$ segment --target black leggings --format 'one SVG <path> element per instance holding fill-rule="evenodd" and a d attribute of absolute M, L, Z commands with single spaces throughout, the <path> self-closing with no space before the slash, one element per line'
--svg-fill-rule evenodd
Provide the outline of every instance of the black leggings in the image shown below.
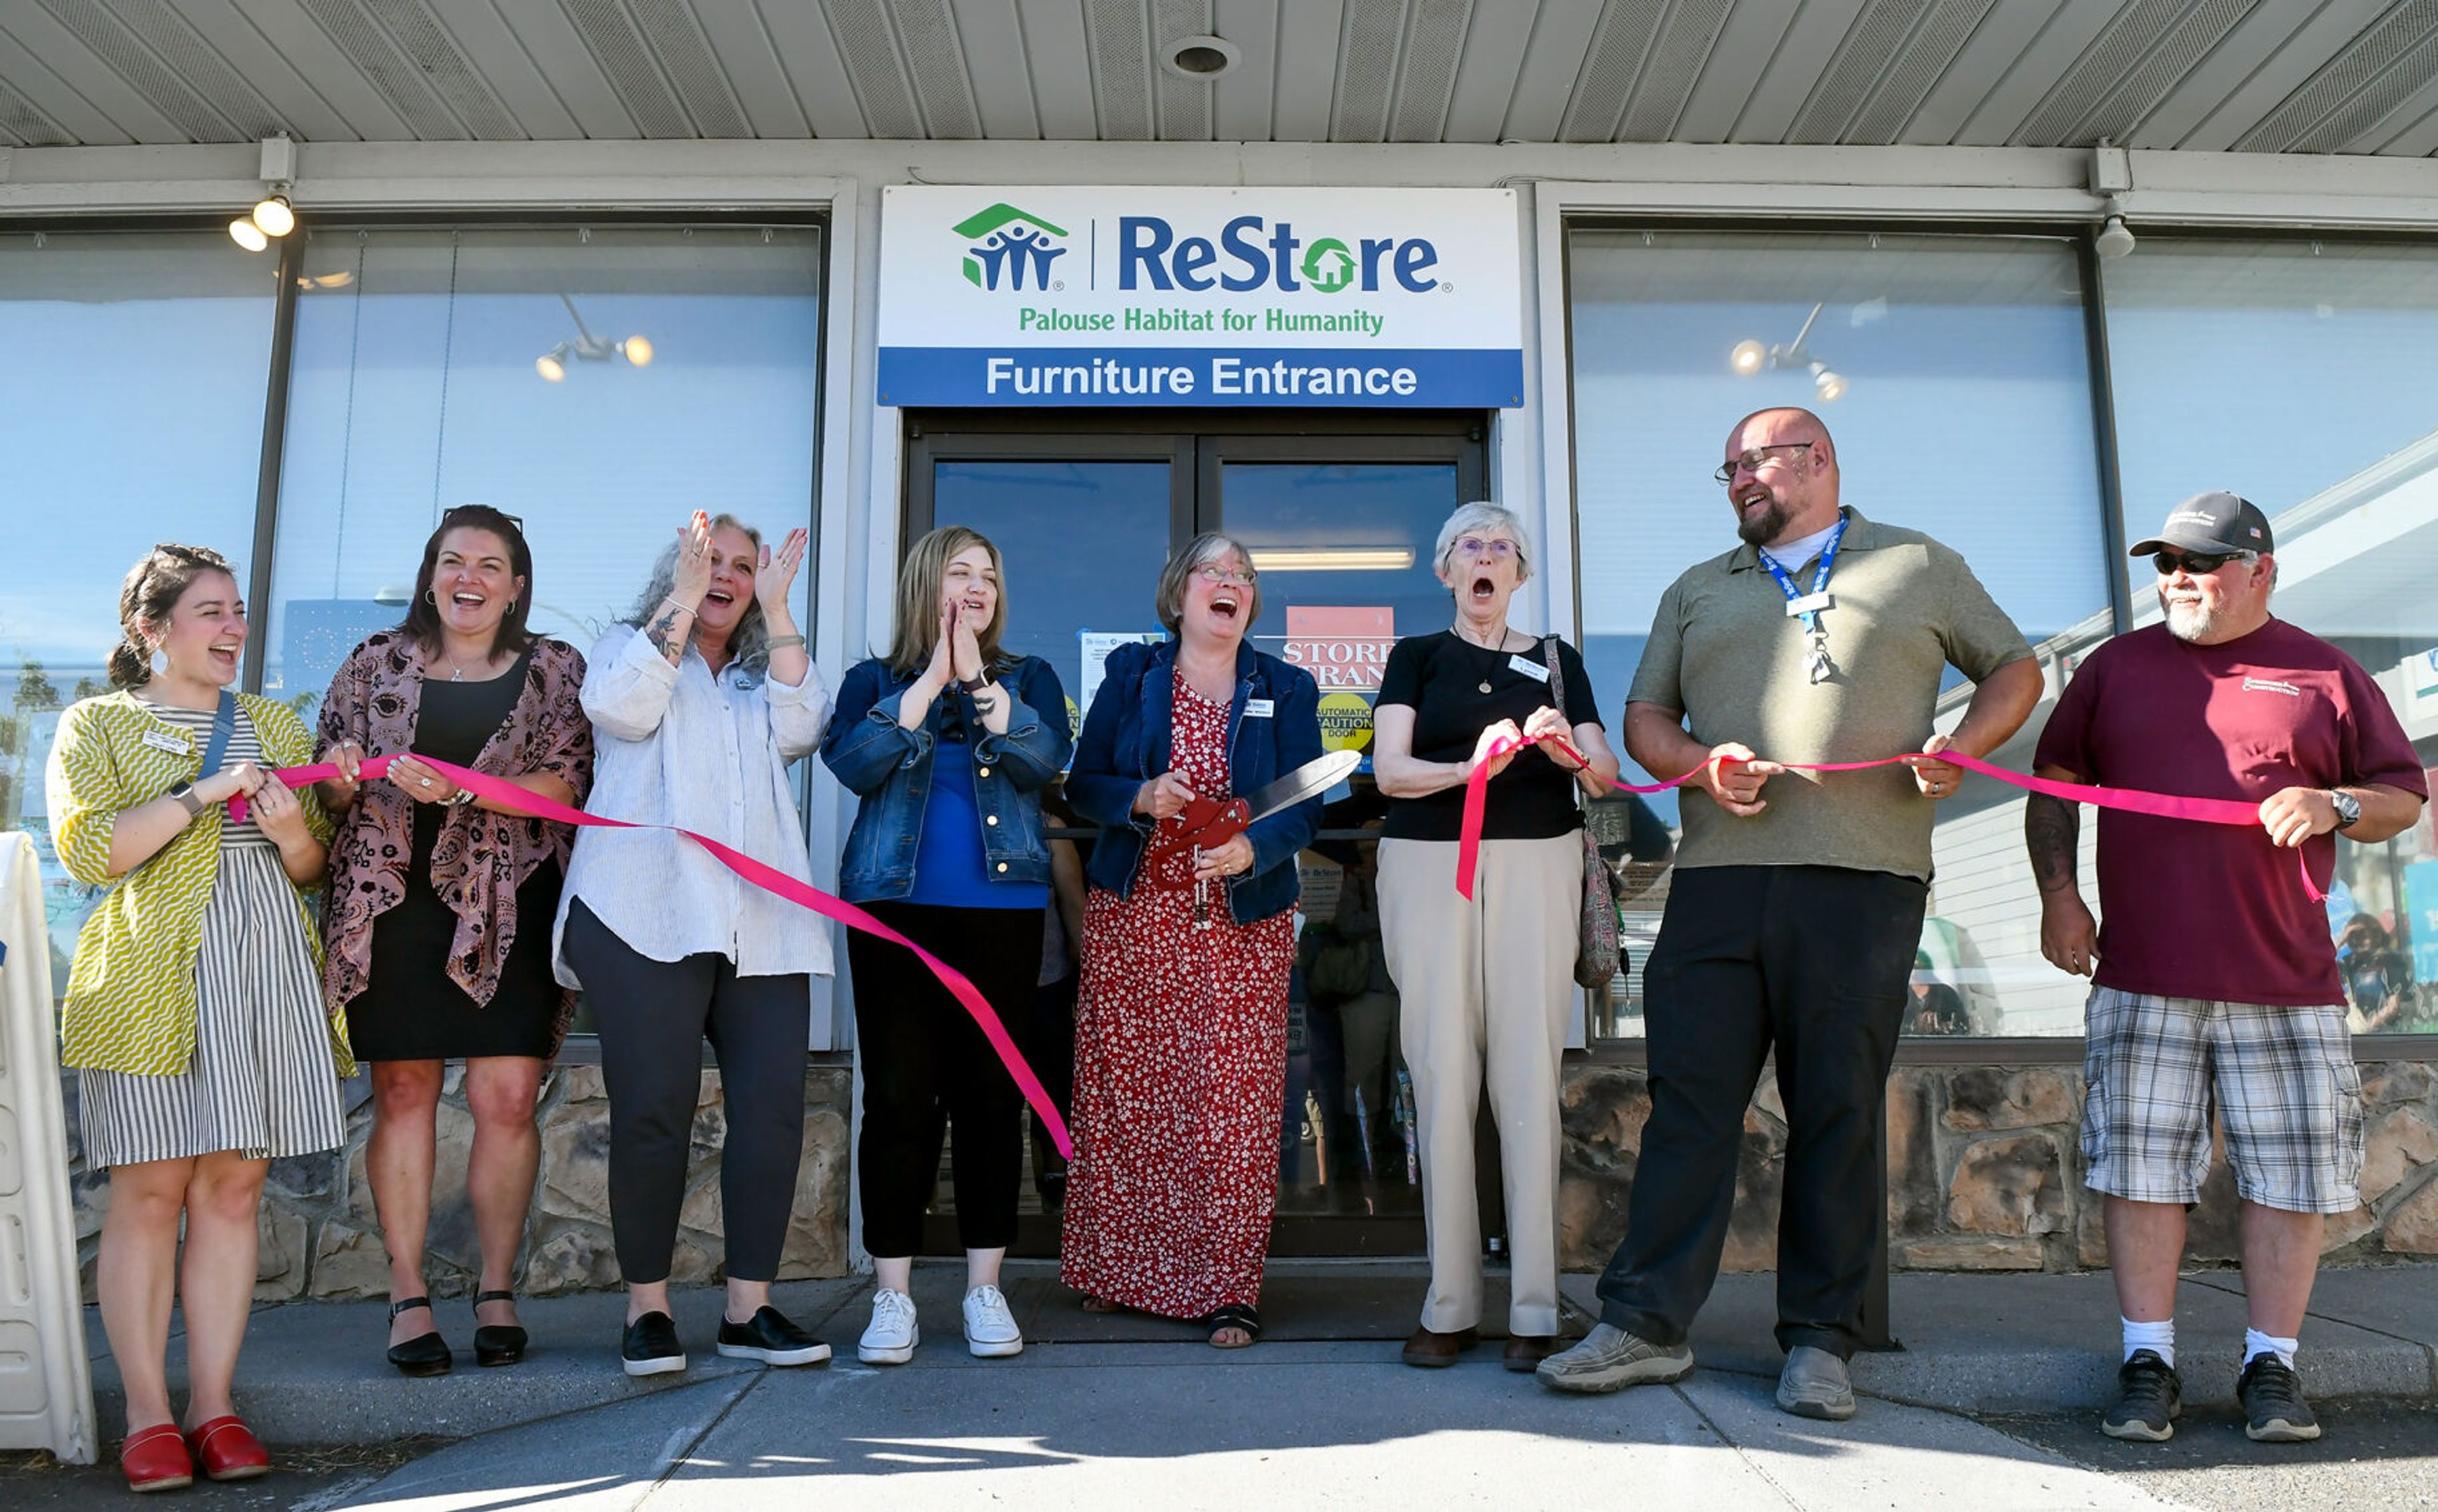
<path fill-rule="evenodd" d="M 684 1188 L 701 1077 L 699 1045 L 708 1038 L 722 1074 L 726 1124 L 720 1175 L 729 1279 L 773 1280 L 784 1250 L 802 1155 L 810 995 L 806 974 L 741 977 L 725 956 L 701 952 L 674 962 L 654 960 L 632 950 L 579 900 L 571 905 L 563 941 L 564 956 L 580 977 L 598 1027 L 610 1130 L 608 1187 L 617 1257 L 627 1282 L 647 1284 L 667 1280 Z"/>
<path fill-rule="evenodd" d="M 938 1169 L 937 1114 L 944 1106 L 954 1128 L 953 1187 L 960 1243 L 966 1249 L 1003 1249 L 1015 1238 L 1023 1140 L 1022 1095 L 970 1015 L 913 954 L 901 946 L 855 931 L 848 939 L 863 1087 L 857 1165 L 865 1249 L 879 1259 L 911 1257 L 921 1252 L 923 1221 Z M 1014 1032 L 1020 1032 L 1033 1003 L 1044 936 L 1040 908 L 983 909 L 879 902 L 865 905 L 872 914 L 966 974 Z"/>

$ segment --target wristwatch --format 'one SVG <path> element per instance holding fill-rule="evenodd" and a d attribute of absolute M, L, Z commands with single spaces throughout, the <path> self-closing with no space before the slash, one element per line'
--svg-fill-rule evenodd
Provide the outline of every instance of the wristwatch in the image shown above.
<path fill-rule="evenodd" d="M 2338 817 L 2336 828 L 2341 831 L 2348 829 L 2359 820 L 2361 814 L 2360 802 L 2354 796 L 2340 789 L 2332 789 L 2328 795 Z"/>
<path fill-rule="evenodd" d="M 958 680 L 956 686 L 969 696 L 976 694 L 991 685 L 989 674 L 985 672 L 972 678 Z"/>
<path fill-rule="evenodd" d="M 186 811 L 190 818 L 200 817 L 207 805 L 195 794 L 190 781 L 181 780 L 168 789 L 167 796 L 176 800 Z"/>

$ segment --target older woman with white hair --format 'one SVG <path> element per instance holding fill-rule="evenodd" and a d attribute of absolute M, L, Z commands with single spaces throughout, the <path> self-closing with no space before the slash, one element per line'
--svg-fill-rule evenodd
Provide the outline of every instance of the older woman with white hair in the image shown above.
<path fill-rule="evenodd" d="M 1506 1368 L 1528 1372 L 1559 1345 L 1555 1201 L 1560 1159 L 1559 1085 L 1583 884 L 1579 786 L 1599 792 L 1617 772 L 1579 653 L 1557 636 L 1535 637 L 1509 626 L 1510 602 L 1530 572 L 1529 540 L 1515 514 L 1493 503 L 1467 503 L 1450 516 L 1437 537 L 1436 572 L 1456 601 L 1451 629 L 1399 641 L 1386 665 L 1374 716 L 1374 775 L 1389 803 L 1377 859 L 1384 949 L 1401 998 L 1401 1039 L 1415 1088 L 1431 1280 L 1420 1325 L 1403 1351 L 1409 1365 L 1447 1366 L 1476 1341 L 1483 1295 L 1473 1125 L 1485 1077 L 1500 1139 L 1512 1271 Z M 1458 897 L 1456 880 L 1466 783 L 1483 765 L 1490 773 L 1474 900 Z M 1583 760 L 1543 744 L 1494 755 L 1499 741 L 1562 735 Z"/>
<path fill-rule="evenodd" d="M 687 1360 L 669 1310 L 668 1285 L 685 1190 L 706 1039 L 722 1071 L 725 1133 L 720 1155 L 727 1304 L 716 1336 L 717 1354 L 785 1367 L 822 1363 L 831 1352 L 768 1303 L 782 1256 L 801 1164 L 811 977 L 833 970 L 827 931 L 780 896 L 749 884 L 704 848 L 664 828 L 584 828 L 575 841 L 555 931 L 559 981 L 582 988 L 596 1021 L 610 1110 L 608 1186 L 615 1252 L 628 1292 L 621 1366 L 631 1377 L 683 1371 Z M 739 519 L 697 512 L 662 554 L 631 614 L 597 641 L 579 695 L 597 734 L 591 815 L 702 834 L 799 881 L 810 880 L 809 855 L 786 767 L 820 746 L 831 702 L 790 616 L 789 590 L 808 547 L 808 532 L 792 529 L 775 551 Z"/>
<path fill-rule="evenodd" d="M 1075 812 L 1104 827 L 1089 860 L 1072 1093 L 1076 1157 L 1064 1213 L 1061 1276 L 1098 1312 L 1124 1307 L 1198 1323 L 1214 1347 L 1245 1347 L 1260 1337 L 1257 1308 L 1277 1189 L 1298 853 L 1316 835 L 1322 800 L 1313 797 L 1255 821 L 1214 849 L 1154 844 L 1157 825 L 1197 799 L 1244 795 L 1323 755 L 1314 677 L 1247 643 L 1262 600 L 1249 552 L 1215 532 L 1181 547 L 1162 571 L 1155 607 L 1172 640 L 1113 650 L 1081 733 L 1066 791 Z"/>

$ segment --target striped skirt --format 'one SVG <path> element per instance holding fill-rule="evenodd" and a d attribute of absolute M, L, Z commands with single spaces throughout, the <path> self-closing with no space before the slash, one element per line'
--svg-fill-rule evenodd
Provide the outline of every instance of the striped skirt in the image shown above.
<path fill-rule="evenodd" d="M 179 1075 L 147 1076 L 88 1068 L 80 1071 L 80 1130 L 89 1167 L 115 1166 L 232 1152 L 247 1158 L 279 1158 L 334 1149 L 344 1143 L 344 1119 L 318 972 L 297 914 L 296 897 L 272 844 L 256 841 L 223 845 L 217 880 L 206 906 L 197 967 L 198 1037 L 194 1064 Z"/>

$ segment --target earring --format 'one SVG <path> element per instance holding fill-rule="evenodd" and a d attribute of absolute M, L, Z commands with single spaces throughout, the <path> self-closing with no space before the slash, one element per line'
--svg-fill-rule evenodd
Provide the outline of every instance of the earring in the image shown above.
<path fill-rule="evenodd" d="M 169 660 L 164 648 L 155 647 L 149 658 L 149 667 L 154 677 L 165 676 L 169 669 Z"/>
<path fill-rule="evenodd" d="M 436 608 L 436 589 L 427 589 L 426 596 L 427 602 Z"/>
<path fill-rule="evenodd" d="M 518 600 L 512 599 L 507 602 L 504 612 L 507 614 L 512 614 L 516 611 Z"/>

